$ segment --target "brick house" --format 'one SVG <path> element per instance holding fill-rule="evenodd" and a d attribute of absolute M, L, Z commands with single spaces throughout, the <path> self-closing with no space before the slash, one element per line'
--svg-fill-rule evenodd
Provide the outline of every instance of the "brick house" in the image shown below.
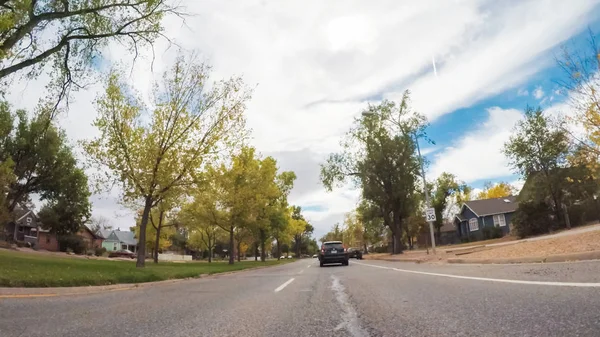
<path fill-rule="evenodd" d="M 51 251 L 59 251 L 59 243 L 56 234 L 52 233 L 48 230 L 44 229 L 43 226 L 35 212 L 22 205 L 18 205 L 13 212 L 13 220 L 8 223 L 4 228 L 4 237 L 12 241 L 29 243 L 33 248 Z M 84 224 L 77 233 L 84 241 L 88 249 L 98 248 L 102 247 L 103 237 L 94 233 Z"/>

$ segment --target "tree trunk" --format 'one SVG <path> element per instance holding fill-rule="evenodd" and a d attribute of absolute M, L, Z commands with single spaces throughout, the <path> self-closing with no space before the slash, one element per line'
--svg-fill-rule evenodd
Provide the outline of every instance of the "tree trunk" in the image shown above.
<path fill-rule="evenodd" d="M 146 197 L 146 198 L 140 226 L 139 236 L 138 241 L 139 242 L 138 246 L 136 267 L 141 268 L 145 267 L 146 242 L 146 230 L 149 218 L 149 216 L 152 205 L 153 200 L 150 196 Z"/>
<path fill-rule="evenodd" d="M 163 211 L 162 210 L 159 214 L 159 221 L 158 226 L 154 229 L 156 229 L 156 237 L 154 250 L 153 254 L 154 262 L 156 265 L 158 262 L 158 256 L 160 244 L 160 233 L 162 226 L 163 215 Z"/>
<path fill-rule="evenodd" d="M 363 244 L 364 250 L 363 254 L 368 254 L 368 251 L 366 242 L 364 243 Z"/>
<path fill-rule="evenodd" d="M 402 234 L 402 223 L 400 217 L 397 213 L 398 212 L 393 212 L 393 229 L 392 231 L 394 235 L 393 236 L 393 254 L 401 254 L 402 252 L 402 244 L 401 240 Z"/>
<path fill-rule="evenodd" d="M 263 228 L 260 231 L 261 250 L 261 261 L 264 262 L 266 261 L 266 253 L 265 249 L 266 243 L 265 245 L 266 239 L 266 234 Z"/>
<path fill-rule="evenodd" d="M 237 245 L 237 261 L 240 262 L 241 258 L 241 241 L 238 241 L 236 247 Z"/>
<path fill-rule="evenodd" d="M 211 263 L 212 261 L 212 241 L 209 235 L 208 238 L 208 262 Z"/>
<path fill-rule="evenodd" d="M 277 247 L 276 251 L 277 255 L 277 259 L 279 260 L 281 256 L 281 250 L 279 240 L 277 237 L 276 241 Z"/>
<path fill-rule="evenodd" d="M 258 241 L 255 241 L 254 246 L 254 253 L 255 261 L 258 261 L 258 255 L 259 245 Z"/>
<path fill-rule="evenodd" d="M 153 256 L 155 265 L 157 262 L 158 264 L 158 253 L 159 247 L 160 235 L 161 227 L 159 226 L 156 230 L 156 238 L 154 252 L 154 256 Z"/>
<path fill-rule="evenodd" d="M 229 250 L 229 264 L 232 265 L 234 264 L 234 256 L 233 252 L 234 248 L 234 227 L 232 224 L 230 227 Z"/>

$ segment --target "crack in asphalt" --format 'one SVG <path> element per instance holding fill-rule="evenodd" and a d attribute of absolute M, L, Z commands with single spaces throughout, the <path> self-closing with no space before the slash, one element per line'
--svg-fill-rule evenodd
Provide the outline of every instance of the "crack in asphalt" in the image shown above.
<path fill-rule="evenodd" d="M 345 292 L 345 288 L 337 277 L 331 274 L 332 284 L 331 288 L 335 291 L 336 299 L 344 311 L 341 316 L 342 320 L 335 329 L 335 331 L 339 331 L 340 329 L 344 329 L 348 331 L 352 337 L 366 337 L 370 335 L 360 326 L 357 314 L 349 301 L 348 296 Z"/>

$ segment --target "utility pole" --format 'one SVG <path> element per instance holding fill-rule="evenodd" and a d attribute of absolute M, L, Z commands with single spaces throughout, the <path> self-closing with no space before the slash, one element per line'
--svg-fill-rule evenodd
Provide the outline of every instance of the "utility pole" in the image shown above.
<path fill-rule="evenodd" d="M 420 148 L 417 136 L 415 135 L 415 140 L 419 158 L 421 167 L 421 172 L 423 180 L 424 188 L 424 192 L 426 200 L 426 206 L 429 210 L 426 210 L 426 218 L 429 225 L 430 235 L 433 255 L 434 254 L 435 256 L 436 252 L 435 238 L 434 236 L 433 221 L 435 221 L 435 212 L 433 212 L 433 220 L 430 220 L 430 214 L 427 214 L 427 211 L 429 211 L 430 205 L 430 201 L 428 192 L 426 184 L 426 180 L 423 162 L 423 159 L 421 155 Z"/>

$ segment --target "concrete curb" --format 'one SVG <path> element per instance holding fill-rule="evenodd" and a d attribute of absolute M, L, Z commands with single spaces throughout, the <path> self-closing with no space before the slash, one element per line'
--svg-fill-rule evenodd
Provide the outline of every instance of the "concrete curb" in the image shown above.
<path fill-rule="evenodd" d="M 222 276 L 251 271 L 280 266 L 286 264 L 279 264 L 281 265 L 263 266 L 239 270 L 210 274 L 201 274 L 195 277 L 148 282 L 136 283 L 127 283 L 110 285 L 92 286 L 64 287 L 22 288 L 4 287 L 0 287 L 0 299 L 15 298 L 26 298 L 49 297 L 93 294 L 100 293 L 139 289 L 176 283 L 207 278 L 215 278 Z"/>
<path fill-rule="evenodd" d="M 448 263 L 459 264 L 508 264 L 531 263 L 540 263 L 563 262 L 575 261 L 596 260 L 600 260 L 600 251 L 591 251 L 589 252 L 585 252 L 562 254 L 532 257 L 510 258 L 479 259 L 457 258 L 451 258 L 447 260 Z"/>

